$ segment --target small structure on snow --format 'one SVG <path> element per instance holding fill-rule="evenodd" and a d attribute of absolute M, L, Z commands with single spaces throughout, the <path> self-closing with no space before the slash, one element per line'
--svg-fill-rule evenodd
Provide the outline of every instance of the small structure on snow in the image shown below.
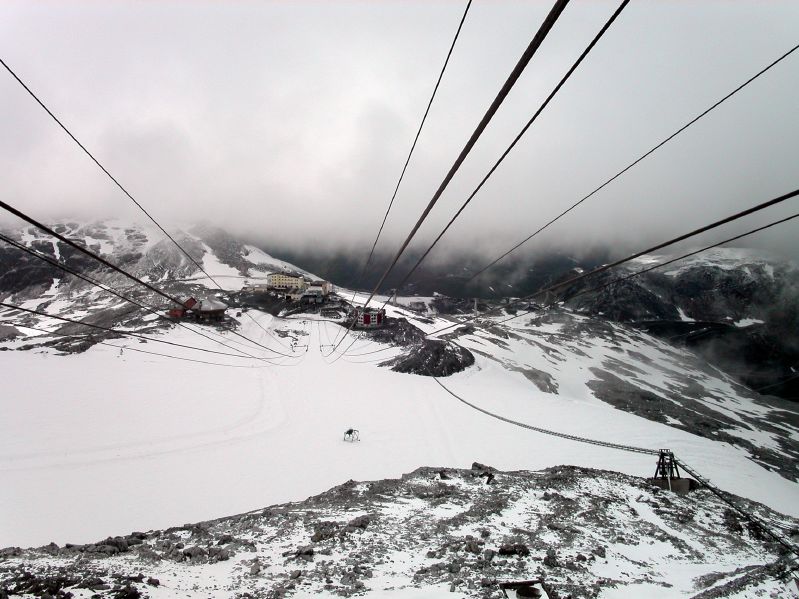
<path fill-rule="evenodd" d="M 380 328 L 385 324 L 386 318 L 384 309 L 357 308 L 355 316 L 355 328 Z"/>
<path fill-rule="evenodd" d="M 224 303 L 216 299 L 207 299 L 197 300 L 193 296 L 184 301 L 181 307 L 171 309 L 167 312 L 167 316 L 180 319 L 185 318 L 192 318 L 198 321 L 202 321 L 206 322 L 223 320 L 228 306 Z"/>
<path fill-rule="evenodd" d="M 659 453 L 659 457 L 654 477 L 650 480 L 655 486 L 678 493 L 686 493 L 696 488 L 698 484 L 693 479 L 681 477 L 677 461 L 674 456 L 672 451 L 667 449 L 661 449 Z"/>

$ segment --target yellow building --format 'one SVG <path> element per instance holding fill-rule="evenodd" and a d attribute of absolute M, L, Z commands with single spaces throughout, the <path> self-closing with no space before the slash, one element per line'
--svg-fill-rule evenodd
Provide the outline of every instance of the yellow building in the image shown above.
<path fill-rule="evenodd" d="M 307 282 L 301 275 L 293 273 L 272 273 L 267 276 L 267 286 L 271 289 L 293 289 L 304 290 L 307 286 Z"/>

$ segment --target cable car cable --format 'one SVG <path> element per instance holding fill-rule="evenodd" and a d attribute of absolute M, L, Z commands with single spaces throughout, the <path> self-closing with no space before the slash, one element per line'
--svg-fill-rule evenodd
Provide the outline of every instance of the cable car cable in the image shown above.
<path fill-rule="evenodd" d="M 775 60 L 695 117 L 632 162 L 585 196 L 579 200 L 527 237 L 470 276 L 465 282 L 472 281 L 553 224 L 586 201 L 615 180 L 659 149 L 729 99 L 735 95 L 790 55 L 799 48 L 798 44 Z"/>
<path fill-rule="evenodd" d="M 386 269 L 363 305 L 365 309 L 388 275 L 393 269 L 411 241 L 478 140 L 536 52 L 560 16 L 570 0 L 556 0 L 543 22 L 478 124 L 421 215 L 389 265 Z M 355 323 L 354 319 L 348 330 L 352 330 Z M 335 347 L 334 352 L 343 341 L 343 338 Z"/>
<path fill-rule="evenodd" d="M 421 256 L 410 270 L 397 285 L 397 289 L 401 289 L 441 239 L 508 155 L 571 76 L 625 8 L 630 0 L 623 0 L 616 10 L 607 21 L 567 72 L 547 97 L 541 105 L 491 168 L 443 229 Z M 389 302 L 388 298 L 383 307 Z"/>

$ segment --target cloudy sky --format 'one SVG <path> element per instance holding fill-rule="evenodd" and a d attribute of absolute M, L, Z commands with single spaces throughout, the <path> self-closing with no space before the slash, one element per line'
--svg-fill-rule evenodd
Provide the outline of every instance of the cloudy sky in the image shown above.
<path fill-rule="evenodd" d="M 465 5 L 465 1 L 343 2 L 39 2 L 6 0 L 0 4 L 0 55 L 140 202 L 167 225 L 204 219 L 270 241 L 362 248 L 376 232 Z M 633 1 L 448 234 L 441 250 L 481 247 L 487 254 L 524 237 L 799 42 L 799 3 L 792 1 Z M 533 242 L 541 247 L 612 243 L 633 247 L 693 228 L 799 187 L 799 51 L 606 189 Z M 407 234 L 552 5 L 550 1 L 474 1 L 388 224 L 385 248 L 394 248 Z M 0 198 L 40 218 L 137 217 L 129 202 L 4 70 L 0 69 Z M 415 247 L 431 241 L 617 6 L 615 2 L 572 0 L 420 232 Z M 789 224 L 757 241 L 784 254 L 799 251 L 799 224 Z M 796 200 L 724 232 L 724 237 L 799 210 Z"/>

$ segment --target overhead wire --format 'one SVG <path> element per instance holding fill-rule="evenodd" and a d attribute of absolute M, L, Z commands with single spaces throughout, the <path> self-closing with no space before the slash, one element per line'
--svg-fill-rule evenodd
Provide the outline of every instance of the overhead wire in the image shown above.
<path fill-rule="evenodd" d="M 799 212 L 790 216 L 771 222 L 767 224 L 690 252 L 681 255 L 663 262 L 645 268 L 614 279 L 601 285 L 578 291 L 566 299 L 569 301 L 580 296 L 593 292 L 600 291 L 609 287 L 617 285 L 623 282 L 669 265 L 709 250 L 732 242 L 790 221 L 799 218 Z M 496 322 L 495 324 L 502 324 L 508 321 L 538 310 L 531 310 L 524 313 Z M 557 300 L 542 309 L 547 309 L 553 307 L 564 300 Z"/>
<path fill-rule="evenodd" d="M 5 302 L 0 300 L 0 306 L 15 310 L 69 323 L 88 327 L 94 329 L 112 333 L 118 335 L 127 336 L 160 343 L 177 347 L 243 359 L 254 359 L 247 356 L 218 351 L 206 348 L 197 347 L 157 338 L 133 332 L 116 329 L 73 319 L 23 307 Z M 254 358 L 257 360 L 275 364 L 264 358 Z"/>
<path fill-rule="evenodd" d="M 778 64 L 798 49 L 799 43 L 773 61 L 719 100 L 633 161 L 586 195 L 553 218 L 527 237 L 478 270 L 464 282 L 468 283 L 482 274 L 566 215 L 572 211 L 662 147 L 693 125 L 716 108 L 735 95 Z"/>
<path fill-rule="evenodd" d="M 799 195 L 799 189 L 797 189 L 733 214 L 709 224 L 665 241 L 644 250 L 639 251 L 631 255 L 608 264 L 602 265 L 584 273 L 577 275 L 566 280 L 543 288 L 533 293 L 512 301 L 507 305 L 514 305 L 525 302 L 571 285 L 586 278 L 591 277 L 643 256 L 683 241 L 768 208 L 784 202 Z M 452 328 L 457 327 L 495 312 L 505 310 L 506 305 L 501 308 L 493 309 L 481 315 L 476 315 L 426 334 L 426 336 L 435 335 Z"/>
<path fill-rule="evenodd" d="M 448 387 L 437 377 L 432 377 L 435 382 L 454 398 L 471 408 L 498 420 L 540 433 L 562 438 L 567 440 L 596 445 L 629 452 L 656 455 L 660 452 L 650 449 L 602 441 L 535 426 L 509 418 L 485 409 L 463 398 Z M 728 496 L 729 494 L 711 484 L 709 480 L 690 467 L 681 459 L 674 460 L 703 486 L 770 537 L 796 556 L 799 556 L 799 549 L 772 530 L 772 526 L 785 529 L 781 524 L 769 522 L 742 508 Z M 635 272 L 599 286 L 583 290 L 569 297 L 570 299 L 586 293 L 597 291 L 629 279 L 720 246 L 799 218 L 799 212 L 792 215 L 687 253 L 680 256 Z M 530 313 L 532 309 L 524 314 L 516 315 L 493 324 L 500 324 Z M 554 302 L 541 310 L 548 309 L 561 302 Z"/>
<path fill-rule="evenodd" d="M 138 284 L 143 286 L 157 294 L 182 307 L 184 303 L 175 297 L 155 287 L 109 261 L 80 244 L 68 238 L 5 202 L 0 199 L 0 207 L 28 223 L 61 241 L 70 247 L 78 251 Z M 271 348 L 249 338 L 234 330 L 229 329 L 231 333 L 263 349 L 285 357 L 294 357 Z"/>
<path fill-rule="evenodd" d="M 191 254 L 180 245 L 144 207 L 99 161 L 54 114 L 17 74 L 1 57 L 0 63 L 37 103 L 102 171 L 169 240 L 219 289 L 225 291 L 223 287 L 215 280 Z M 258 326 L 267 333 L 269 332 L 256 322 Z M 255 322 L 254 318 L 247 313 L 250 319 Z"/>
<path fill-rule="evenodd" d="M 441 382 L 438 377 L 432 377 L 435 382 L 450 395 L 467 406 L 488 416 L 509 424 L 539 433 L 560 438 L 571 441 L 598 446 L 632 453 L 657 456 L 661 451 L 610 442 L 560 432 L 555 430 L 532 425 L 506 417 L 483 408 L 465 399 Z M 754 514 L 742 508 L 729 497 L 727 493 L 711 484 L 708 479 L 701 475 L 694 469 L 686 465 L 683 460 L 674 458 L 676 462 L 699 483 L 745 518 L 756 525 L 770 537 L 793 554 L 799 557 L 799 549 L 772 530 L 768 523 Z"/>
<path fill-rule="evenodd" d="M 267 368 L 270 366 L 262 365 L 254 365 L 230 364 L 200 360 L 145 350 L 128 346 L 121 346 L 102 341 L 100 341 L 96 344 L 117 349 L 152 355 L 178 360 L 208 365 L 237 368 Z M 30 341 L 38 339 L 41 337 L 85 338 L 91 338 L 94 336 L 90 333 L 60 333 L 12 321 L 1 321 L 5 323 L 11 323 L 15 328 L 29 329 L 43 333 L 44 335 L 24 339 L 24 341 Z"/>
<path fill-rule="evenodd" d="M 617 8 L 559 82 L 490 169 L 454 215 L 409 271 L 397 285 L 398 289 L 404 286 L 410 278 L 473 199 L 529 129 L 567 81 L 611 26 L 628 4 L 630 0 L 623 0 Z M 384 308 L 390 297 L 383 305 Z"/>
<path fill-rule="evenodd" d="M 567 5 L 570 0 L 557 0 L 553 6 L 498 93 L 446 175 L 407 237 L 400 247 L 394 258 L 377 283 L 364 304 L 367 305 L 380 287 L 385 279 L 394 267 L 416 233 L 423 223 L 478 140 L 536 52 L 547 36 Z"/>
<path fill-rule="evenodd" d="M 150 306 L 123 294 L 108 285 L 95 280 L 62 263 L 36 251 L 0 233 L 0 240 L 30 255 L 107 292 L 156 316 L 160 319 L 184 328 L 207 339 L 220 344 L 232 350 L 237 351 L 250 358 L 259 359 L 254 356 L 220 341 L 175 319 L 169 318 L 156 309 Z"/>
<path fill-rule="evenodd" d="M 570 0 L 556 0 L 546 17 L 502 86 L 486 112 L 476 127 L 426 207 L 375 286 L 363 306 L 364 310 L 395 266 L 422 224 L 426 219 L 480 137 L 546 37 L 568 4 Z M 357 319 L 353 320 L 348 330 L 352 330 Z M 334 352 L 343 341 L 345 337 L 334 347 Z"/>
<path fill-rule="evenodd" d="M 359 281 L 362 281 L 369 266 L 378 242 L 383 230 L 388 217 L 393 205 L 421 133 L 440 85 L 464 23 L 473 0 L 468 1 L 438 77 L 412 144 L 389 203 L 367 259 L 362 270 Z"/>
<path fill-rule="evenodd" d="M 5 202 L 0 199 L 0 207 L 28 223 L 54 237 L 68 246 L 86 255 L 110 269 L 143 286 L 160 296 L 179 306 L 183 306 L 183 302 L 175 297 L 155 287 L 133 275 L 83 246 L 68 238 L 30 216 L 24 213 Z"/>
<path fill-rule="evenodd" d="M 425 123 L 449 62 L 473 0 L 468 0 L 464 11 L 436 82 L 405 162 L 386 210 L 374 241 L 357 281 L 350 303 L 353 303 L 357 293 L 357 289 L 361 284 L 365 276 L 393 205 L 415 149 Z M 340 331 L 336 335 L 337 342 Z"/>

